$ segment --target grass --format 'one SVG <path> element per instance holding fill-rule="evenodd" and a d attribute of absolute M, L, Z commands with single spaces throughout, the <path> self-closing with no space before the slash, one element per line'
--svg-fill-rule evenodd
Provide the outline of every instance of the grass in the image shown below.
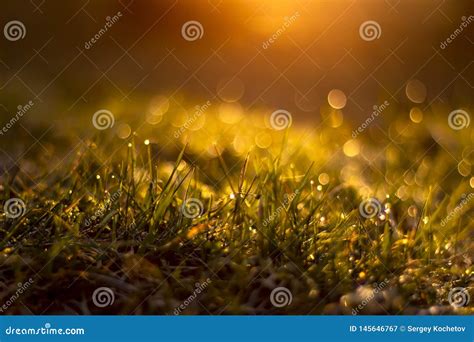
<path fill-rule="evenodd" d="M 443 120 L 427 120 L 417 124 L 397 113 L 388 130 L 382 134 L 375 123 L 355 140 L 350 139 L 350 126 L 340 120 L 341 113 L 333 110 L 318 127 L 294 127 L 279 131 L 271 130 L 260 114 L 236 118 L 233 112 L 223 118 L 217 111 L 208 110 L 205 125 L 192 129 L 199 121 L 173 123 L 173 115 L 163 115 L 158 126 L 138 125 L 135 132 L 122 140 L 113 134 L 114 130 L 98 131 L 86 124 L 89 137 L 78 144 L 71 138 L 57 168 L 40 153 L 30 159 L 37 172 L 4 170 L 1 187 L 3 199 L 20 198 L 25 204 L 23 215 L 16 218 L 0 215 L 0 302 L 10 303 L 3 311 L 14 314 L 173 314 L 181 304 L 180 314 L 352 314 L 377 314 L 444 313 L 473 314 L 472 302 L 460 308 L 448 305 L 448 296 L 451 289 L 462 286 L 472 293 L 473 203 L 470 198 L 474 181 L 469 177 L 473 154 L 468 130 L 453 132 Z M 114 296 L 113 302 L 103 308 L 93 304 L 93 293 L 99 287 L 110 287 Z M 280 307 L 271 304 L 271 292 L 278 287 L 286 287 L 292 295 L 291 304 Z M 360 205 L 370 199 L 375 215 L 361 215 Z M 31 277 L 32 284 L 12 301 L 20 283 L 24 284 Z M 114 127 L 120 127 L 126 118 L 121 116 Z M 200 284 L 207 284 L 197 293 Z"/>

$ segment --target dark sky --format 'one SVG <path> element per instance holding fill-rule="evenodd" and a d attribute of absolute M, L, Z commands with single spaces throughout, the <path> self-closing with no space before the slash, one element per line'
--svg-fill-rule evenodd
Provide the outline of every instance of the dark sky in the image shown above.
<path fill-rule="evenodd" d="M 0 38 L 0 113 L 6 117 L 19 105 L 33 99 L 37 105 L 38 118 L 80 115 L 87 108 L 114 100 L 129 106 L 142 105 L 155 95 L 162 94 L 173 100 L 202 103 L 215 98 L 228 101 L 238 100 L 245 109 L 266 108 L 285 108 L 293 112 L 295 120 L 318 120 L 322 106 L 327 106 L 327 94 L 332 89 L 341 89 L 348 98 L 345 112 L 348 116 L 365 117 L 375 104 L 388 100 L 401 107 L 411 105 L 404 92 L 408 80 L 417 79 L 425 85 L 427 94 L 420 106 L 424 109 L 435 103 L 454 104 L 459 107 L 472 105 L 474 70 L 472 59 L 474 48 L 474 20 L 469 23 L 443 50 L 439 45 L 460 27 L 467 13 L 472 13 L 472 1 L 302 1 L 279 0 L 265 1 L 205 1 L 56 1 L 20 1 L 2 4 L 2 27 L 12 20 L 22 21 L 26 30 L 25 38 L 15 41 Z M 202 27 L 202 37 L 194 41 L 183 39 L 182 26 L 189 21 L 198 21 Z M 370 41 L 362 39 L 359 28 L 366 21 L 375 21 L 379 27 L 378 38 Z M 123 15 L 87 50 L 84 46 L 108 23 L 106 18 L 115 16 L 119 12 Z M 273 36 L 277 38 L 272 43 L 262 47 Z"/>

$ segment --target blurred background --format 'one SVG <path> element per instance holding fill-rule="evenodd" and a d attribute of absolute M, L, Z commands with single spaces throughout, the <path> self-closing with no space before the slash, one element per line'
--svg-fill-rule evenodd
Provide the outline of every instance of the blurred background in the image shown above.
<path fill-rule="evenodd" d="M 474 68 L 471 64 L 474 39 L 472 27 L 468 28 L 444 50 L 439 45 L 461 25 L 462 19 L 472 9 L 473 1 L 292 1 L 288 0 L 256 1 L 237 0 L 225 1 L 212 0 L 196 1 L 81 1 L 59 2 L 28 0 L 2 3 L 2 25 L 11 20 L 21 20 L 26 26 L 26 38 L 16 42 L 1 40 L 1 96 L 7 112 L 30 99 L 36 99 L 39 105 L 35 117 L 54 108 L 57 114 L 75 115 L 86 104 L 102 104 L 110 97 L 126 103 L 158 94 L 174 97 L 177 93 L 193 97 L 199 102 L 217 95 L 224 101 L 239 100 L 246 109 L 256 106 L 284 107 L 295 113 L 296 118 L 317 119 L 320 106 L 325 105 L 328 92 L 334 88 L 343 90 L 349 99 L 346 109 L 352 116 L 363 115 L 382 99 L 396 97 L 397 101 L 404 101 L 405 84 L 411 79 L 419 79 L 427 89 L 426 103 L 454 98 L 458 101 L 472 101 L 472 84 Z M 191 43 L 181 37 L 181 25 L 190 20 L 201 22 L 203 29 L 203 37 Z M 368 19 L 378 22 L 381 29 L 380 37 L 372 42 L 364 41 L 359 35 L 359 26 Z M 107 19 L 120 11 L 124 15 L 88 50 L 83 47 L 106 23 Z M 262 46 L 283 26 L 283 31 L 266 49 Z"/>
<path fill-rule="evenodd" d="M 0 117 L 4 125 L 20 107 L 33 100 L 35 106 L 7 134 L 0 136 L 0 145 L 22 145 L 17 152 L 10 146 L 8 159 L 15 159 L 34 142 L 52 134 L 59 135 L 68 126 L 80 133 L 82 128 L 91 129 L 90 120 L 94 112 L 103 108 L 111 110 L 122 123 L 120 136 L 125 137 L 142 125 L 158 125 L 166 108 L 174 108 L 170 115 L 177 118 L 196 106 L 211 101 L 215 110 L 228 111 L 231 123 L 234 116 L 248 116 L 257 111 L 268 115 L 277 108 L 291 112 L 293 125 L 314 126 L 333 110 L 338 110 L 334 125 L 343 120 L 355 129 L 379 106 L 388 100 L 389 105 L 373 127 L 386 128 L 397 117 L 409 119 L 410 111 L 415 107 L 415 120 L 436 114 L 444 120 L 453 109 L 472 107 L 474 75 L 473 55 L 474 32 L 472 22 L 472 1 L 395 1 L 391 0 L 379 1 L 232 0 L 172 1 L 76 1 L 60 2 L 33 0 L 2 3 L 2 27 L 14 19 L 24 24 L 24 38 L 13 41 L 0 38 Z M 183 27 L 189 20 L 200 24 L 197 38 L 183 39 Z M 365 33 L 373 36 L 363 39 L 361 28 L 365 22 L 376 22 Z M 180 126 L 185 119 L 177 119 Z"/>

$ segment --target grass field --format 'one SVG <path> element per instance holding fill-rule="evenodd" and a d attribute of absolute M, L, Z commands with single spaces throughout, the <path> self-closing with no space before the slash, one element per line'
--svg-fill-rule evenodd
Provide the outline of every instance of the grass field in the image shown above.
<path fill-rule="evenodd" d="M 331 109 L 319 124 L 274 128 L 263 113 L 250 113 L 214 104 L 180 117 L 172 108 L 151 116 L 146 124 L 131 123 L 114 110 L 115 125 L 99 131 L 88 121 L 80 125 L 86 133 L 78 140 L 75 130 L 63 127 L 60 138 L 50 137 L 50 145 L 63 150 L 54 162 L 43 150 L 23 162 L 21 167 L 3 170 L 1 188 L 3 212 L 0 218 L 0 295 L 4 313 L 21 314 L 349 314 L 472 314 L 472 287 L 473 225 L 472 129 L 452 130 L 444 112 L 426 111 L 422 114 L 392 108 L 356 134 L 341 112 Z M 379 127 L 382 119 L 391 123 L 386 130 Z"/>

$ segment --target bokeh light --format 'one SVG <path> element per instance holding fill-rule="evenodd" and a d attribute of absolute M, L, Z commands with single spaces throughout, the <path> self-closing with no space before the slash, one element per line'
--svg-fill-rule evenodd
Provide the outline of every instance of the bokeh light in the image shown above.
<path fill-rule="evenodd" d="M 346 106 L 347 100 L 345 93 L 341 90 L 337 89 L 334 89 L 329 92 L 327 99 L 330 106 L 335 109 L 341 109 L 345 107 Z"/>

